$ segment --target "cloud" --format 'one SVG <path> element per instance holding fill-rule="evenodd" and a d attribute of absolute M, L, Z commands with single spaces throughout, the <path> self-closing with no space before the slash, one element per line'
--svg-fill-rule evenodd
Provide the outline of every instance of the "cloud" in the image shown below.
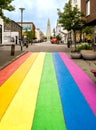
<path fill-rule="evenodd" d="M 16 10 L 12 12 L 5 12 L 6 16 L 7 16 L 13 20 L 16 21 L 20 21 L 21 17 L 20 19 L 20 12 L 19 8 L 22 7 L 26 8 L 25 9 L 23 15 L 23 19 L 24 21 L 28 21 L 33 22 L 36 26 L 36 27 L 40 28 L 43 32 L 46 32 L 48 18 L 50 19 L 51 25 L 51 29 L 52 27 L 51 31 L 54 28 L 56 24 L 56 21 L 58 17 L 57 12 L 57 8 L 63 9 L 62 8 L 64 7 L 65 2 L 69 1 L 67 0 L 15 0 L 11 3 L 15 6 Z"/>
<path fill-rule="evenodd" d="M 28 9 L 32 9 L 32 8 L 34 5 L 31 0 L 20 0 L 22 1 L 18 0 L 14 0 L 12 3 L 14 7 L 15 5 L 16 9 L 17 9 L 21 7 L 28 8 Z"/>

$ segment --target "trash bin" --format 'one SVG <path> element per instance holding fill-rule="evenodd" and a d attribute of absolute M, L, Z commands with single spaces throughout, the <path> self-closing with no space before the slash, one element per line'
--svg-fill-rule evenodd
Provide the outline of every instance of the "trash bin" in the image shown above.
<path fill-rule="evenodd" d="M 11 56 L 14 56 L 15 52 L 15 44 L 12 44 L 11 47 Z"/>

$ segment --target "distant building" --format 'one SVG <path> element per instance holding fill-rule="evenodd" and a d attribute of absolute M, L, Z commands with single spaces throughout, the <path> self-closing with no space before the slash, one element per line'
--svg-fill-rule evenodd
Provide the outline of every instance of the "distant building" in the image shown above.
<path fill-rule="evenodd" d="M 27 34 L 23 32 L 29 31 L 32 31 L 35 35 L 35 26 L 33 22 L 23 22 L 22 25 L 22 31 L 23 35 L 25 35 Z M 21 25 L 21 22 L 16 22 L 20 25 Z"/>
<path fill-rule="evenodd" d="M 59 35 L 61 38 L 61 42 L 63 43 L 67 43 L 68 35 L 68 31 L 63 29 L 63 28 L 60 23 L 59 24 L 57 20 L 57 23 L 55 31 L 55 36 Z"/>
<path fill-rule="evenodd" d="M 51 29 L 50 20 L 48 18 L 47 29 L 46 33 L 47 41 L 50 41 L 51 33 Z"/>
<path fill-rule="evenodd" d="M 4 30 L 4 23 L 2 18 L 0 18 L 0 44 L 3 44 L 4 43 L 3 38 L 4 40 L 4 32 L 3 34 Z"/>
<path fill-rule="evenodd" d="M 37 40 L 38 41 L 42 41 L 44 39 L 44 35 L 42 31 L 38 28 L 36 29 L 35 30 L 35 36 Z"/>
<path fill-rule="evenodd" d="M 72 7 L 78 6 L 77 7 L 81 12 L 81 0 L 71 0 L 72 4 Z"/>

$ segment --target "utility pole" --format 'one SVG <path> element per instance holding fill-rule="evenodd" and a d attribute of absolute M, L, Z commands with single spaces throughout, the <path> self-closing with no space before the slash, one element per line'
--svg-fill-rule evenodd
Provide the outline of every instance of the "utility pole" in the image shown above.
<path fill-rule="evenodd" d="M 22 31 L 23 25 L 22 27 L 23 21 L 23 11 L 26 9 L 24 8 L 19 8 L 21 12 L 21 45 L 20 43 L 21 47 L 21 52 L 23 49 L 23 40 Z"/>

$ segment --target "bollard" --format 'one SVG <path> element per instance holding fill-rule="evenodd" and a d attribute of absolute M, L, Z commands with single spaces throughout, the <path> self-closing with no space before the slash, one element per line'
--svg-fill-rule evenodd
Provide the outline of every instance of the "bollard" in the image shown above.
<path fill-rule="evenodd" d="M 68 41 L 67 46 L 69 49 L 70 47 L 70 41 Z"/>
<path fill-rule="evenodd" d="M 28 43 L 26 41 L 26 48 L 28 48 Z"/>
<path fill-rule="evenodd" d="M 15 45 L 13 43 L 11 46 L 11 56 L 14 56 L 15 52 Z"/>
<path fill-rule="evenodd" d="M 21 51 L 23 51 L 23 44 L 21 40 Z"/>

